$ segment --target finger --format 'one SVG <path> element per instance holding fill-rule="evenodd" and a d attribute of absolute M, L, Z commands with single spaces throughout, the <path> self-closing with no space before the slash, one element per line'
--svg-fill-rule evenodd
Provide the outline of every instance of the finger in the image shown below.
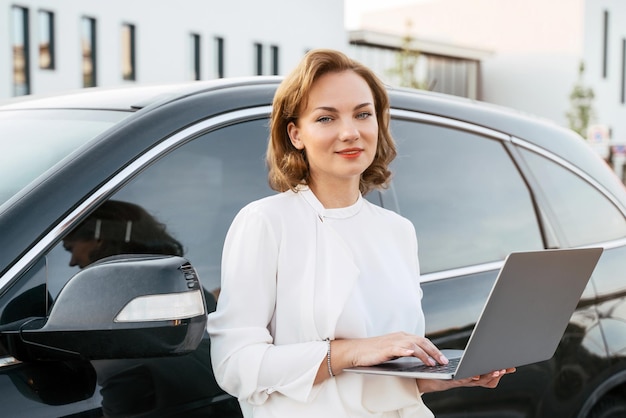
<path fill-rule="evenodd" d="M 423 350 L 425 349 L 416 345 L 416 349 L 414 351 L 413 356 L 418 358 L 425 364 L 431 366 L 435 366 L 439 363 L 440 364 L 447 364 L 448 360 L 442 354 L 435 352 Z"/>
<path fill-rule="evenodd" d="M 400 357 L 415 356 L 415 351 L 416 350 L 407 348 L 400 346 L 392 346 L 394 347 L 390 347 L 390 351 L 389 352 L 391 356 L 396 358 Z"/>
<path fill-rule="evenodd" d="M 486 387 L 491 388 L 496 388 L 498 385 L 502 377 L 502 375 L 499 376 L 499 377 L 492 379 L 486 383 Z"/>
<path fill-rule="evenodd" d="M 417 358 L 423 362 L 425 364 L 431 366 L 435 366 L 437 363 L 433 358 L 420 347 L 416 345 L 414 350 L 409 350 L 412 352 L 409 355 Z"/>
<path fill-rule="evenodd" d="M 489 374 L 482 376 L 479 382 L 477 382 L 478 385 L 489 388 L 493 388 L 497 387 L 502 377 L 506 374 L 506 370 L 501 370 L 499 371 L 495 371 Z"/>
<path fill-rule="evenodd" d="M 470 385 L 481 386 L 489 382 L 494 379 L 498 379 L 501 377 L 499 373 L 500 372 L 492 372 L 492 373 L 481 375 L 474 376 L 470 378 L 465 379 Z"/>
<path fill-rule="evenodd" d="M 401 340 L 395 341 L 393 345 L 389 347 L 391 353 L 397 357 L 405 357 L 410 356 L 418 358 L 425 364 L 433 366 L 437 364 L 426 351 L 429 350 L 428 344 L 428 340 L 411 335 L 402 333 L 400 334 Z M 435 346 L 431 344 L 429 345 Z"/>
<path fill-rule="evenodd" d="M 448 364 L 448 360 L 443 354 L 429 339 L 425 338 L 421 338 L 419 342 L 416 344 L 430 360 L 427 364 L 435 365 L 432 360 L 441 364 Z M 424 360 L 418 355 L 415 356 L 419 357 L 423 362 Z M 416 350 L 417 355 L 422 353 L 418 353 L 418 350 Z"/>

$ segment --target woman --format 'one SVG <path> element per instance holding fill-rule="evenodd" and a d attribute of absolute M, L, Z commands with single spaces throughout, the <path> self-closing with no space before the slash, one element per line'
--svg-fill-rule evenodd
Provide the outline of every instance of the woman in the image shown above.
<path fill-rule="evenodd" d="M 388 166 L 397 153 L 389 131 L 389 104 L 384 86 L 370 70 L 336 51 L 316 50 L 309 52 L 297 68 L 281 84 L 274 97 L 268 158 L 270 185 L 281 194 L 256 201 L 243 208 L 233 222 L 225 241 L 222 265 L 222 289 L 216 312 L 209 316 L 208 328 L 212 343 L 212 360 L 217 381 L 226 391 L 238 397 L 247 417 L 428 417 L 433 416 L 421 400 L 421 393 L 463 385 L 495 387 L 501 377 L 512 369 L 460 381 L 432 381 L 341 373 L 345 367 L 377 364 L 397 357 L 414 356 L 431 364 L 448 361 L 424 335 L 416 235 L 410 220 L 369 203 L 362 196 L 374 188 L 386 186 L 390 176 Z"/>
<path fill-rule="evenodd" d="M 71 253 L 70 267 L 77 266 L 81 269 L 94 262 L 109 256 L 123 254 L 148 254 L 183 255 L 183 245 L 169 234 L 165 225 L 160 222 L 142 207 L 126 201 L 108 200 L 99 207 L 84 221 L 66 236 L 63 242 L 64 248 Z"/>

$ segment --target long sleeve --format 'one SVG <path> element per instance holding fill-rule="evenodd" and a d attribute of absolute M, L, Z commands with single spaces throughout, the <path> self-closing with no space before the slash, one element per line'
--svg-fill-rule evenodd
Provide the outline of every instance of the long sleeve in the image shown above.
<path fill-rule="evenodd" d="M 317 341 L 280 345 L 275 345 L 269 329 L 274 316 L 277 293 L 277 269 L 280 245 L 280 237 L 268 217 L 253 205 L 243 209 L 234 220 L 225 241 L 222 264 L 222 287 L 216 311 L 210 315 L 207 327 L 211 337 L 211 355 L 216 379 L 222 388 L 240 399 L 253 404 L 263 404 L 271 393 L 277 392 L 300 401 L 306 401 L 310 396 L 317 370 L 326 353 L 326 342 Z"/>

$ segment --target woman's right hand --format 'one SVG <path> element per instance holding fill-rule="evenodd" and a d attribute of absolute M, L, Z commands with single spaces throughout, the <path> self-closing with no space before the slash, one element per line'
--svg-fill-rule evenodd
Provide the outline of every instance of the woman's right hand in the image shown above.
<path fill-rule="evenodd" d="M 397 332 L 376 337 L 353 339 L 339 339 L 331 341 L 331 365 L 334 375 L 339 374 L 345 368 L 360 366 L 370 366 L 401 357 L 416 357 L 426 364 L 432 365 L 441 364 L 447 364 L 448 360 L 434 344 L 427 338 L 403 332 Z M 315 383 L 320 382 L 331 376 L 328 372 L 328 365 L 325 359 L 320 366 Z"/>
<path fill-rule="evenodd" d="M 348 367 L 365 366 L 371 366 L 401 357 L 416 357 L 424 363 L 433 366 L 437 364 L 448 364 L 448 360 L 428 338 L 404 332 L 396 332 L 377 337 L 331 340 L 330 345 L 330 365 L 335 376 Z M 330 377 L 327 360 L 325 358 L 320 365 L 315 380 L 316 384 Z"/>
<path fill-rule="evenodd" d="M 369 366 L 377 364 L 400 357 L 416 357 L 426 364 L 432 365 L 441 364 L 447 364 L 448 360 L 434 344 L 427 338 L 403 332 L 399 332 L 375 337 L 359 339 L 341 340 L 336 340 L 337 344 L 346 344 L 345 348 L 351 352 L 346 355 L 351 364 L 347 367 L 362 366 Z"/>

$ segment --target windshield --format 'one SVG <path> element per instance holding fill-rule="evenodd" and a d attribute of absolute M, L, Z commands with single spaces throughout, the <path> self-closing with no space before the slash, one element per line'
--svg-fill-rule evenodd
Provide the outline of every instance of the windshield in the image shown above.
<path fill-rule="evenodd" d="M 75 150 L 132 113 L 127 112 L 99 110 L 51 109 L 49 110 L 22 110 L 0 111 L 0 206 L 42 174 Z"/>

